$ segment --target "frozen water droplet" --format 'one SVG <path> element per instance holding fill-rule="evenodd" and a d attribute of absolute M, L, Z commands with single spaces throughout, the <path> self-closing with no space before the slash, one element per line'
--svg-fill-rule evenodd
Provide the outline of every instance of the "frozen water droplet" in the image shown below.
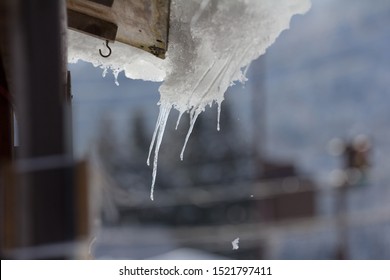
<path fill-rule="evenodd" d="M 239 248 L 239 240 L 241 239 L 237 238 L 233 240 L 232 243 L 232 250 L 238 250 Z"/>

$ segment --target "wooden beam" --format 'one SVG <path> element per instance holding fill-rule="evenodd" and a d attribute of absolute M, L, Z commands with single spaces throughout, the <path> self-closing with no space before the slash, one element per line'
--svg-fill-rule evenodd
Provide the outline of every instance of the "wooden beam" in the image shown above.
<path fill-rule="evenodd" d="M 110 23 L 117 26 L 117 32 L 114 40 L 147 51 L 160 58 L 165 58 L 165 54 L 168 46 L 169 19 L 170 13 L 170 0 L 117 0 L 113 1 L 112 6 L 104 5 L 97 3 L 102 1 L 78 0 L 67 0 L 67 5 L 68 13 L 75 17 L 75 11 L 79 17 L 78 21 L 87 22 L 101 22 L 100 26 L 104 29 L 112 29 L 112 25 L 106 24 L 105 26 L 102 22 Z M 112 31 L 108 32 L 110 36 L 107 35 L 101 30 L 89 32 L 85 26 L 91 25 L 89 23 L 79 24 L 85 28 L 74 27 L 72 18 L 72 24 L 69 28 L 88 33 L 93 36 L 97 36 L 102 37 L 108 40 L 112 40 Z"/>
<path fill-rule="evenodd" d="M 115 41 L 117 33 L 118 27 L 117 25 L 111 22 L 95 17 L 76 11 L 72 10 L 68 10 L 68 24 L 69 28 L 74 29 L 93 36 L 112 41 Z"/>
<path fill-rule="evenodd" d="M 108 7 L 111 7 L 114 1 L 115 0 L 87 0 L 93 2 L 103 5 L 104 5 Z"/>

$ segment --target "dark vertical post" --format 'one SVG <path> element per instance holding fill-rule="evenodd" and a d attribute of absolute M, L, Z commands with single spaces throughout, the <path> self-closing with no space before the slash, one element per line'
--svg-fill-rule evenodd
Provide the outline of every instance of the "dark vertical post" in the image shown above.
<path fill-rule="evenodd" d="M 17 106 L 19 119 L 21 148 L 20 149 L 21 158 L 29 158 L 63 154 L 66 140 L 63 127 L 63 113 L 64 109 L 63 102 L 62 84 L 63 80 L 61 51 L 60 12 L 59 1 L 45 0 L 23 0 L 16 4 L 14 28 L 11 34 L 15 40 L 13 46 L 14 50 L 13 61 L 15 66 L 13 76 L 19 80 L 15 85 Z"/>
<path fill-rule="evenodd" d="M 6 209 L 9 203 L 13 202 L 5 200 L 6 189 L 4 184 L 6 179 L 3 177 L 5 166 L 11 162 L 13 154 L 13 120 L 11 100 L 10 96 L 2 58 L 2 54 L 0 51 L 0 227 L 3 227 L 0 231 L 0 256 L 3 256 L 4 243 L 5 237 L 10 235 L 6 230 L 5 226 L 6 218 Z"/>
<path fill-rule="evenodd" d="M 13 144 L 13 131 L 12 127 L 13 125 L 13 121 L 11 101 L 11 96 L 10 96 L 6 78 L 5 71 L 2 58 L 0 53 L 0 165 L 5 162 L 9 162 L 12 158 Z"/>
<path fill-rule="evenodd" d="M 66 70 L 62 40 L 63 30 L 66 26 L 61 22 L 61 7 L 64 1 L 42 0 L 8 0 L 12 8 L 12 21 L 10 22 L 11 58 L 13 68 L 12 75 L 15 80 L 15 88 L 16 112 L 18 117 L 20 142 L 19 156 L 16 163 L 16 171 L 19 180 L 17 186 L 20 205 L 17 217 L 17 230 L 19 234 L 15 239 L 16 253 L 11 257 L 18 258 L 72 258 L 72 253 L 65 249 L 49 250 L 47 246 L 55 246 L 72 241 L 75 237 L 75 228 L 73 166 L 70 141 L 69 116 L 65 107 L 65 93 Z"/>

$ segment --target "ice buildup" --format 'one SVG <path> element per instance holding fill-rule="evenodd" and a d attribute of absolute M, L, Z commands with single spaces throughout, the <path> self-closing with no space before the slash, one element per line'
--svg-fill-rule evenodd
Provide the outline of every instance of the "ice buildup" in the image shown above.
<path fill-rule="evenodd" d="M 117 43 L 112 44 L 112 52 L 119 55 L 104 59 L 97 55 L 98 48 L 102 47 L 103 41 L 71 31 L 69 35 L 69 58 L 71 63 L 80 59 L 91 62 L 96 66 L 113 69 L 115 74 L 123 70 L 128 78 L 163 82 L 159 89 L 160 95 L 160 111 L 150 147 L 148 164 L 153 151 L 153 175 L 151 193 L 152 200 L 157 169 L 158 155 L 168 117 L 172 108 L 178 110 L 181 116 L 185 113 L 190 113 L 190 124 L 180 157 L 183 159 L 185 148 L 197 118 L 206 107 L 216 103 L 220 109 L 227 88 L 236 82 L 246 82 L 245 72 L 250 63 L 264 53 L 269 46 L 273 43 L 283 30 L 287 29 L 293 15 L 306 13 L 311 5 L 310 0 L 172 0 L 171 5 L 169 42 L 166 60 L 159 59 L 146 52 Z"/>

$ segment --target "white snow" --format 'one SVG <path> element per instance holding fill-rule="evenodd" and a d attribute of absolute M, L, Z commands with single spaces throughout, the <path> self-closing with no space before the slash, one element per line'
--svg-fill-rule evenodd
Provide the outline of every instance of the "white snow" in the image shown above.
<path fill-rule="evenodd" d="M 101 57 L 99 53 L 100 48 L 104 54 L 108 52 L 105 41 L 79 32 L 68 29 L 68 63 L 75 63 L 80 60 L 86 61 L 91 63 L 96 67 L 101 67 L 103 70 L 103 76 L 107 73 L 107 69 L 111 69 L 117 79 L 119 72 L 124 71 L 126 77 L 133 79 L 141 79 L 151 81 L 159 82 L 163 81 L 166 75 L 166 61 L 158 58 L 144 51 L 119 42 L 109 43 L 109 45 L 112 50 L 112 54 L 106 58 Z"/>
<path fill-rule="evenodd" d="M 244 83 L 246 79 L 245 74 L 250 63 L 264 53 L 269 46 L 273 43 L 283 30 L 288 28 L 292 16 L 296 14 L 304 14 L 310 7 L 310 0 L 172 0 L 170 21 L 169 46 L 166 60 L 161 60 L 146 52 L 119 43 L 111 44 L 112 55 L 106 59 L 99 56 L 98 49 L 104 47 L 103 41 L 75 32 L 69 31 L 69 61 L 74 62 L 80 59 L 91 62 L 96 66 L 113 69 L 115 75 L 123 70 L 126 76 L 133 79 L 141 79 L 153 81 L 164 81 L 159 89 L 160 95 L 160 111 L 151 143 L 147 161 L 149 165 L 151 155 L 154 149 L 153 176 L 151 190 L 151 197 L 152 201 L 157 169 L 158 155 L 169 113 L 173 107 L 180 112 L 178 123 L 183 113 L 190 113 L 189 129 L 180 156 L 183 160 L 185 148 L 197 118 L 207 105 L 212 106 L 214 102 L 218 105 L 218 115 L 225 91 L 236 81 Z M 219 130 L 219 115 L 217 128 Z"/>
<path fill-rule="evenodd" d="M 232 243 L 232 250 L 238 250 L 239 248 L 239 238 L 237 238 L 233 240 Z"/>

